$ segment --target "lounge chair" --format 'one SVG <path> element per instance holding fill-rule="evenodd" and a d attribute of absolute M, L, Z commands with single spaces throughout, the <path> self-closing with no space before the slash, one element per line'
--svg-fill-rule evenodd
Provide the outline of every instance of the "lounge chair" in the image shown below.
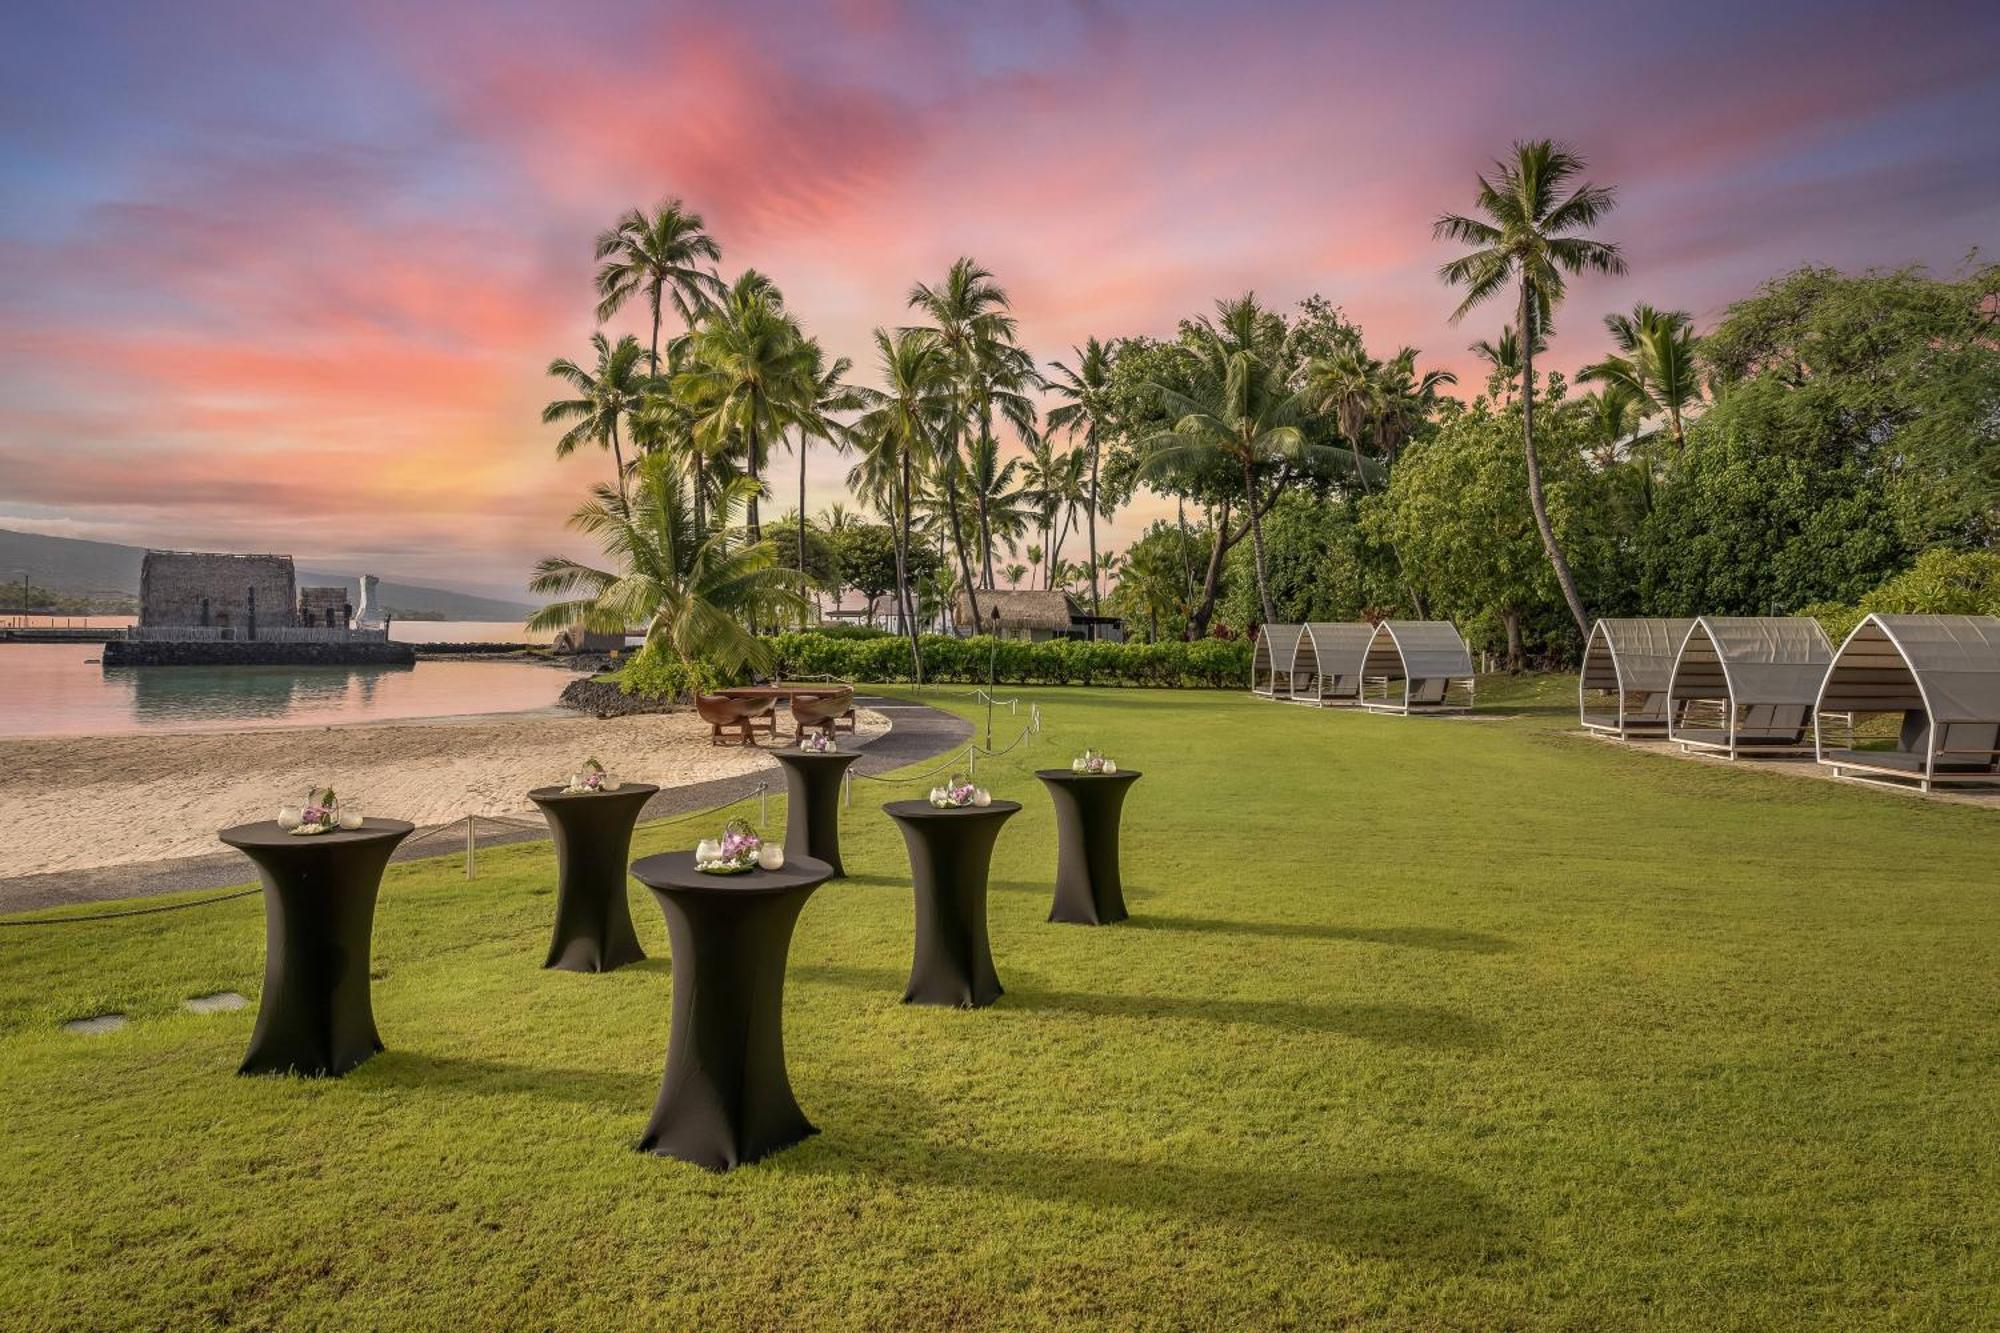
<path fill-rule="evenodd" d="M 776 724 L 773 705 L 768 699 L 741 699 L 718 695 L 699 695 L 696 700 L 697 713 L 711 725 L 711 744 L 726 744 L 728 728 L 735 728 L 743 746 L 754 743 L 757 720 L 764 719 L 768 733 L 775 736 Z"/>
<path fill-rule="evenodd" d="M 851 688 L 822 695 L 794 695 L 790 701 L 790 708 L 795 727 L 794 742 L 801 741 L 808 729 L 821 730 L 830 737 L 837 732 L 839 721 L 846 720 L 850 733 L 856 729 L 856 719 Z"/>

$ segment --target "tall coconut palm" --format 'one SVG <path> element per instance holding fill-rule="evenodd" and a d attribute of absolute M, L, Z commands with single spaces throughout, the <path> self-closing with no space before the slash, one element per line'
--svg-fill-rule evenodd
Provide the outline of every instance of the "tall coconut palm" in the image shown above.
<path fill-rule="evenodd" d="M 1685 409 L 1701 400 L 1701 384 L 1696 362 L 1698 339 L 1693 335 L 1691 315 L 1684 311 L 1663 311 L 1642 303 L 1629 316 L 1612 314 L 1604 322 L 1620 352 L 1583 368 L 1578 377 L 1580 381 L 1620 385 L 1640 406 L 1644 414 L 1664 416 L 1677 447 L 1685 444 Z"/>
<path fill-rule="evenodd" d="M 962 468 L 963 427 L 975 410 L 976 386 L 986 369 L 1000 361 L 995 349 L 1014 344 L 1017 324 L 1009 309 L 1008 298 L 991 273 L 969 256 L 956 260 L 941 284 L 918 283 L 911 289 L 906 304 L 930 320 L 927 326 L 949 357 L 953 384 L 950 417 L 939 445 L 943 458 L 943 476 L 951 504 L 956 507 L 957 478 Z M 956 543 L 961 576 L 976 623 L 979 615 L 978 591 L 963 544 Z M 990 560 L 983 556 L 983 564 L 990 578 Z"/>
<path fill-rule="evenodd" d="M 640 408 L 650 380 L 643 365 L 644 351 L 633 336 L 627 334 L 614 345 L 600 332 L 591 334 L 591 345 L 595 354 L 595 371 L 588 372 L 566 357 L 551 361 L 546 373 L 575 389 L 576 397 L 550 401 L 540 413 L 543 424 L 570 423 L 570 428 L 558 439 L 556 456 L 565 458 L 583 444 L 596 444 L 613 452 L 619 497 L 629 498 L 621 429 Z"/>
<path fill-rule="evenodd" d="M 1332 413 L 1339 432 L 1358 456 L 1375 430 L 1375 423 L 1386 407 L 1380 364 L 1358 346 L 1341 348 L 1332 355 L 1309 362 L 1305 370 L 1306 393 L 1320 410 Z M 1363 490 L 1368 489 L 1365 470 L 1361 474 Z"/>
<path fill-rule="evenodd" d="M 595 284 L 600 298 L 596 316 L 600 324 L 615 315 L 632 297 L 644 293 L 651 318 L 650 367 L 655 375 L 661 371 L 659 349 L 663 298 L 669 298 L 687 326 L 693 325 L 697 311 L 709 296 L 721 295 L 722 283 L 710 267 L 720 259 L 720 248 L 706 232 L 701 215 L 688 211 L 677 197 L 665 201 L 649 214 L 632 209 L 596 239 L 594 254 L 599 263 Z"/>
<path fill-rule="evenodd" d="M 605 484 L 593 488 L 591 499 L 571 516 L 570 526 L 598 540 L 615 567 L 602 569 L 554 555 L 539 561 L 529 585 L 534 593 L 557 598 L 528 620 L 529 630 L 557 630 L 576 625 L 611 633 L 642 625 L 648 644 L 684 663 L 710 663 L 731 674 L 745 667 L 768 670 L 771 650 L 747 626 L 802 613 L 805 603 L 797 589 L 798 575 L 782 568 L 772 544 L 733 542 L 728 528 L 734 511 L 749 498 L 749 482 L 742 478 L 725 489 L 713 523 L 697 523 L 682 478 L 667 456 L 655 453 L 637 464 L 637 495 L 630 503 Z"/>
<path fill-rule="evenodd" d="M 1086 456 L 1088 479 L 1084 510 L 1088 527 L 1088 546 L 1092 576 L 1090 589 L 1091 615 L 1101 615 L 1097 567 L 1097 520 L 1101 512 L 1100 471 L 1101 440 L 1110 430 L 1110 350 L 1094 336 L 1082 348 L 1073 348 L 1077 363 L 1074 369 L 1060 362 L 1051 364 L 1055 374 L 1050 386 L 1062 402 L 1048 413 L 1048 429 L 1081 436 Z"/>
<path fill-rule="evenodd" d="M 1435 369 L 1418 374 L 1415 366 L 1420 350 L 1404 345 L 1380 369 L 1376 378 L 1383 398 L 1376 425 L 1378 445 L 1387 461 L 1393 462 L 1403 446 L 1413 438 L 1418 427 L 1432 418 L 1438 407 L 1441 388 L 1458 383 L 1456 375 L 1449 370 Z"/>
<path fill-rule="evenodd" d="M 808 391 L 803 383 L 811 355 L 799 324 L 784 309 L 781 296 L 764 276 L 753 270 L 746 272 L 700 322 L 690 340 L 690 366 L 679 378 L 682 393 L 701 405 L 694 433 L 703 454 L 741 453 L 744 472 L 754 484 L 748 503 L 747 520 L 751 541 L 761 540 L 759 505 L 770 446 L 792 422 L 794 410 Z"/>
<path fill-rule="evenodd" d="M 1605 382 L 1598 391 L 1584 396 L 1581 401 L 1590 423 L 1590 432 L 1595 444 L 1594 459 L 1601 466 L 1608 466 L 1616 461 L 1619 443 L 1635 432 L 1643 420 L 1643 408 L 1638 395 L 1626 384 L 1614 380 Z"/>
<path fill-rule="evenodd" d="M 1519 392 L 1523 366 L 1522 347 L 1518 331 L 1513 324 L 1503 324 L 1498 340 L 1479 339 L 1467 348 L 1489 365 L 1488 391 L 1508 402 Z M 1546 336 L 1537 336 L 1534 352 L 1539 353 L 1547 350 Z"/>
<path fill-rule="evenodd" d="M 1515 142 L 1510 157 L 1495 164 L 1493 180 L 1480 175 L 1475 201 L 1480 217 L 1446 213 L 1434 223 L 1434 236 L 1477 247 L 1440 267 L 1441 279 L 1466 291 L 1451 320 L 1458 322 L 1474 307 L 1514 283 L 1517 288 L 1517 327 L 1523 331 L 1521 402 L 1525 459 L 1531 505 L 1543 546 L 1581 636 L 1588 637 L 1588 622 L 1574 579 L 1558 545 L 1549 515 L 1534 444 L 1533 425 L 1535 343 L 1551 333 L 1551 315 L 1566 293 L 1566 276 L 1590 271 L 1622 275 L 1626 266 L 1617 246 L 1578 234 L 1604 218 L 1614 205 L 1614 190 L 1586 183 L 1567 189 L 1586 164 L 1578 154 L 1545 140 Z"/>
<path fill-rule="evenodd" d="M 891 494 L 895 528 L 899 608 L 911 645 L 914 675 L 921 684 L 923 669 L 917 621 L 917 599 L 909 577 L 913 503 L 917 475 L 936 455 L 939 437 L 958 407 L 953 357 L 934 333 L 922 330 L 901 330 L 894 334 L 878 328 L 874 336 L 882 388 L 858 390 L 864 410 L 852 432 L 863 456 L 849 478 L 856 491 Z"/>
<path fill-rule="evenodd" d="M 827 364 L 825 352 L 816 339 L 806 339 L 800 350 L 798 369 L 798 394 L 790 413 L 797 432 L 796 443 L 799 466 L 799 514 L 805 514 L 807 452 L 813 439 L 828 444 L 841 454 L 850 450 L 846 428 L 832 414 L 857 409 L 863 404 L 860 395 L 845 380 L 853 365 L 850 359 L 842 356 Z M 802 518 L 798 531 L 798 566 L 804 569 L 806 556 L 806 527 Z"/>

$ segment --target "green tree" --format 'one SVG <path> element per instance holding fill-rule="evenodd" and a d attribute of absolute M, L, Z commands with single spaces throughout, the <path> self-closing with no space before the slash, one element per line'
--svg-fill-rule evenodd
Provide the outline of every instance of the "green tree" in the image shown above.
<path fill-rule="evenodd" d="M 1693 335 L 1691 317 L 1685 311 L 1664 311 L 1641 303 L 1629 316 L 1615 314 L 1605 317 L 1606 328 L 1612 335 L 1618 352 L 1582 369 L 1577 378 L 1584 383 L 1598 382 L 1617 387 L 1638 406 L 1641 414 L 1664 416 L 1676 447 L 1685 446 L 1685 410 L 1701 399 L 1700 373 L 1697 364 L 1698 339 Z"/>
<path fill-rule="evenodd" d="M 630 502 L 606 485 L 595 486 L 590 500 L 572 515 L 569 526 L 598 540 L 613 567 L 595 568 L 566 557 L 550 556 L 538 562 L 528 587 L 538 595 L 556 598 L 531 617 L 526 627 L 539 633 L 579 625 L 594 631 L 621 632 L 641 625 L 649 648 L 684 664 L 706 663 L 732 674 L 746 667 L 768 669 L 770 649 L 746 627 L 758 621 L 794 619 L 805 610 L 794 573 L 781 568 L 773 544 L 732 542 L 728 526 L 736 508 L 748 499 L 748 481 L 728 487 L 713 523 L 697 524 L 680 476 L 664 455 L 652 455 L 638 463 L 638 495 Z"/>
<path fill-rule="evenodd" d="M 1487 393 L 1500 401 L 1509 402 L 1519 393 L 1523 374 L 1524 360 L 1519 332 L 1512 323 L 1503 324 L 1498 340 L 1478 339 L 1467 348 L 1489 366 Z M 1546 335 L 1537 337 L 1534 352 L 1539 353 L 1547 350 Z"/>
<path fill-rule="evenodd" d="M 923 673 L 910 539 L 916 474 L 935 458 L 938 436 L 958 410 L 954 366 L 949 352 L 935 334 L 924 330 L 901 330 L 894 334 L 878 328 L 874 334 L 880 376 L 886 388 L 859 391 L 865 410 L 853 429 L 862 458 L 850 478 L 857 490 L 890 497 L 896 528 L 897 585 L 899 612 L 911 645 L 914 678 L 921 684 Z"/>
<path fill-rule="evenodd" d="M 661 372 L 659 348 L 663 298 L 669 298 L 689 328 L 709 296 L 722 294 L 722 282 L 709 266 L 719 261 L 721 249 L 707 233 L 701 215 L 687 211 L 680 199 L 668 199 L 649 214 L 633 209 L 597 238 L 593 252 L 599 265 L 595 281 L 600 300 L 595 315 L 600 324 L 614 316 L 634 295 L 645 294 L 651 322 L 648 366 L 655 376 Z"/>
<path fill-rule="evenodd" d="M 1534 345 L 1551 332 L 1551 314 L 1566 292 L 1566 275 L 1591 271 L 1622 274 L 1626 268 L 1617 246 L 1576 234 L 1598 222 L 1614 205 L 1614 191 L 1587 183 L 1563 193 L 1585 164 L 1581 157 L 1546 140 L 1514 143 L 1511 158 L 1496 163 L 1493 180 L 1479 176 L 1476 206 L 1482 217 L 1444 213 L 1434 225 L 1434 235 L 1477 248 L 1441 266 L 1440 277 L 1466 291 L 1452 318 L 1455 324 L 1474 307 L 1513 283 L 1517 288 L 1517 328 L 1524 331 L 1521 359 L 1521 419 L 1527 483 L 1538 534 L 1580 636 L 1589 634 L 1588 619 L 1550 518 L 1534 438 Z"/>
<path fill-rule="evenodd" d="M 798 323 L 784 308 L 782 296 L 763 274 L 747 270 L 701 320 L 689 338 L 689 366 L 675 378 L 676 394 L 695 411 L 694 438 L 699 453 L 708 457 L 740 454 L 744 473 L 754 484 L 748 499 L 747 520 L 752 541 L 761 539 L 759 504 L 770 446 L 796 418 L 818 385 L 810 382 L 813 352 Z"/>
<path fill-rule="evenodd" d="M 1060 362 L 1051 364 L 1055 374 L 1052 387 L 1062 402 L 1048 413 L 1049 431 L 1081 435 L 1087 461 L 1087 489 L 1083 503 L 1088 527 L 1088 550 L 1093 569 L 1098 555 L 1097 521 L 1102 511 L 1100 482 L 1102 430 L 1111 413 L 1109 390 L 1110 355 L 1106 346 L 1093 336 L 1080 348 L 1074 349 L 1077 364 L 1074 369 Z M 1099 587 L 1093 574 L 1090 592 L 1091 614 L 1099 615 Z"/>
<path fill-rule="evenodd" d="M 644 354 L 636 339 L 628 334 L 612 345 L 601 332 L 590 335 L 596 363 L 595 372 L 587 372 L 566 357 L 551 361 L 546 373 L 570 386 L 577 396 L 551 401 L 541 410 L 543 424 L 569 424 L 569 429 L 557 440 L 556 457 L 566 457 L 581 445 L 594 443 L 613 452 L 620 499 L 628 497 L 627 472 L 621 438 L 621 426 L 639 409 L 649 383 L 641 362 Z"/>

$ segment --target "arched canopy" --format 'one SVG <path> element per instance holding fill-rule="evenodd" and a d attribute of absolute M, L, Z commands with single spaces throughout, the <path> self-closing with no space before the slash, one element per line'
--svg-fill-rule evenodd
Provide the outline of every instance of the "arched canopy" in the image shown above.
<path fill-rule="evenodd" d="M 1294 698 L 1304 694 L 1320 701 L 1357 699 L 1369 645 L 1374 635 L 1374 626 L 1364 623 L 1310 622 L 1303 626 L 1294 661 Z"/>
<path fill-rule="evenodd" d="M 1666 725 L 1667 691 L 1680 648 L 1694 622 L 1691 618 L 1601 618 L 1594 624 L 1584 652 L 1579 688 L 1580 717 L 1584 726 L 1624 735 L 1635 730 L 1658 730 Z M 1599 696 L 1597 710 L 1591 708 L 1593 692 Z"/>
<path fill-rule="evenodd" d="M 1669 737 L 1685 745 L 1724 750 L 1734 757 L 1739 746 L 1752 745 L 1765 750 L 1802 746 L 1807 720 L 1833 655 L 1831 645 L 1817 621 L 1807 617 L 1700 617 L 1690 626 L 1676 659 L 1668 690 Z"/>
<path fill-rule="evenodd" d="M 1292 671 L 1303 626 L 1298 624 L 1266 624 L 1261 629 L 1254 650 L 1251 670 L 1253 691 L 1261 693 L 1277 693 L 1276 679 L 1281 676 L 1286 679 L 1286 691 L 1289 692 Z"/>
<path fill-rule="evenodd" d="M 1870 615 L 1853 629 L 1832 661 L 1818 694 L 1815 719 L 1820 761 L 1843 775 L 1850 769 L 1919 781 L 1927 791 L 1933 779 L 1992 780 L 2000 776 L 2000 619 L 1988 616 Z M 1904 721 L 1894 750 L 1852 748 L 1856 716 L 1900 712 Z M 1850 740 L 1847 748 L 1828 748 L 1827 735 L 1845 725 Z"/>
<path fill-rule="evenodd" d="M 1368 647 L 1363 670 L 1365 683 L 1380 683 L 1384 689 L 1383 699 L 1362 699 L 1365 707 L 1402 712 L 1470 707 L 1470 689 L 1474 674 L 1468 649 L 1455 627 L 1446 621 L 1384 621 L 1376 626 Z M 1460 683 L 1467 693 L 1464 703 L 1448 703 L 1450 687 Z M 1403 682 L 1401 703 L 1392 700 L 1392 682 Z"/>

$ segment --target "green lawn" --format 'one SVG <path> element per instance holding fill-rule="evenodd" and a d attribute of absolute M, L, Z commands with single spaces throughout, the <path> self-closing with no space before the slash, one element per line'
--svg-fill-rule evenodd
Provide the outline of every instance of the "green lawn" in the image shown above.
<path fill-rule="evenodd" d="M 990 917 L 1005 999 L 978 1013 L 901 1006 L 913 915 L 901 841 L 877 804 L 928 784 L 858 788 L 843 834 L 853 877 L 814 896 L 793 945 L 786 1017 L 791 1076 L 819 1137 L 723 1178 L 632 1152 L 662 1068 L 669 972 L 658 910 L 634 893 L 648 963 L 602 978 L 540 971 L 552 901 L 547 843 L 483 852 L 472 884 L 455 858 L 391 869 L 377 920 L 375 1006 L 388 1051 L 340 1082 L 235 1078 L 254 1014 L 183 1014 L 183 998 L 228 987 L 256 996 L 263 948 L 258 900 L 102 924 L 0 931 L 0 1323 L 24 1326 L 296 1324 L 726 1327 L 1945 1327 L 2000 1323 L 2000 817 L 1991 812 L 1634 753 L 1567 734 L 1571 681 L 1511 685 L 1520 714 L 1465 722 L 1313 712 L 1226 693 L 1035 689 L 1049 732 L 981 778 L 1026 805 L 1000 839 Z M 1066 760 L 1088 743 L 1145 772 L 1126 810 L 1127 925 L 1102 929 L 1046 925 L 1053 820 L 1029 768 Z M 110 1009 L 133 1016 L 123 1033 L 87 1039 L 57 1032 L 60 1020 Z M 690 845 L 705 821 L 642 830 L 644 851 Z M 969 690 L 928 694 L 972 713 Z"/>

